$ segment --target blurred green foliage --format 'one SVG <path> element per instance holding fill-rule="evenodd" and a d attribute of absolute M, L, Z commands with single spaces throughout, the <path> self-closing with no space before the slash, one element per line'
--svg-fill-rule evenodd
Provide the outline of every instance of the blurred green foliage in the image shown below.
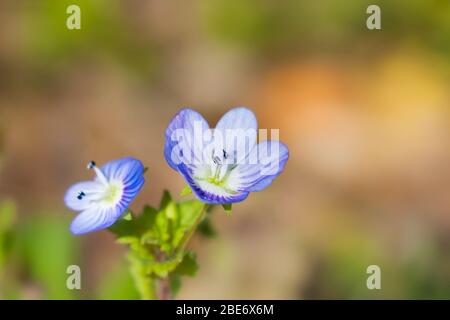
<path fill-rule="evenodd" d="M 367 234 L 362 234 L 358 229 L 352 229 L 345 232 L 339 231 L 334 236 L 335 240 L 323 248 L 314 250 L 314 254 L 317 258 L 315 272 L 309 280 L 305 293 L 307 298 L 333 299 L 447 299 L 450 294 L 450 288 L 447 280 L 450 276 L 450 259 L 439 254 L 443 250 L 438 243 L 430 242 L 422 246 L 419 250 L 399 256 L 395 256 L 386 245 Z M 378 265 L 381 270 L 381 290 L 368 290 L 366 282 L 371 273 L 366 273 L 367 267 L 371 265 Z"/>
<path fill-rule="evenodd" d="M 66 271 L 69 265 L 77 265 L 82 266 L 78 239 L 71 235 L 68 228 L 70 220 L 54 215 L 46 215 L 38 214 L 30 216 L 23 222 L 17 221 L 17 210 L 13 201 L 6 200 L 0 202 L 0 299 L 67 299 L 88 298 L 111 299 L 135 299 L 139 297 L 130 274 L 123 261 L 115 266 L 111 272 L 106 272 L 99 281 L 99 285 L 93 296 L 83 289 L 79 290 L 70 290 L 65 286 L 68 275 Z M 81 272 L 81 279 L 85 278 L 82 267 Z"/>
<path fill-rule="evenodd" d="M 135 300 L 140 298 L 139 292 L 137 290 L 133 281 L 132 275 L 130 274 L 128 266 L 125 261 L 120 261 L 113 270 L 105 274 L 98 286 L 95 297 L 99 299 L 108 300 L 120 300 L 133 299 Z"/>
<path fill-rule="evenodd" d="M 23 261 L 22 265 L 28 267 L 27 273 L 44 290 L 46 299 L 71 299 L 75 297 L 76 290 L 72 291 L 67 289 L 66 284 L 67 275 L 66 270 L 69 265 L 78 265 L 77 248 L 77 243 L 73 237 L 67 230 L 67 221 L 44 215 L 41 215 L 28 218 L 21 228 L 19 236 L 19 248 Z"/>
<path fill-rule="evenodd" d="M 88 298 L 111 299 L 137 299 L 141 297 L 155 297 L 155 279 L 168 277 L 174 296 L 181 286 L 181 276 L 194 276 L 198 268 L 195 254 L 184 249 L 202 215 L 204 204 L 194 200 L 175 203 L 166 191 L 158 210 L 147 206 L 138 217 L 129 216 L 117 222 L 111 229 L 118 237 L 118 242 L 128 244 L 132 249 L 128 257 L 130 271 L 122 259 L 110 272 L 105 273 L 99 280 L 98 286 L 93 295 L 83 291 L 84 284 L 80 290 L 69 290 L 65 284 L 69 275 L 65 272 L 70 265 L 82 266 L 78 239 L 71 235 L 68 228 L 69 220 L 55 215 L 41 214 L 30 215 L 23 223 L 16 223 L 16 207 L 13 201 L 4 201 L 0 203 L 0 297 L 10 299 L 26 299 L 30 298 L 49 299 L 67 299 Z M 84 278 L 82 267 L 80 279 Z"/>
<path fill-rule="evenodd" d="M 257 0 L 201 0 L 200 10 L 206 32 L 214 38 L 223 42 L 240 46 L 248 49 L 265 50 L 259 52 L 269 56 L 276 54 L 284 55 L 299 52 L 308 52 L 329 49 L 338 51 L 355 49 L 355 44 L 378 42 L 382 47 L 389 43 L 393 43 L 399 40 L 421 42 L 449 54 L 450 46 L 448 40 L 450 36 L 450 2 L 445 0 L 424 1 L 420 0 L 405 1 L 401 0 L 364 0 L 336 1 L 332 0 L 310 1 L 287 0 L 283 1 Z M 366 26 L 366 8 L 372 4 L 380 5 L 382 20 L 382 32 L 368 33 Z"/>
<path fill-rule="evenodd" d="M 141 34 L 135 32 L 125 18 L 120 1 L 98 0 L 94 1 L 86 0 L 43 0 L 34 2 L 23 13 L 23 18 L 25 37 L 24 45 L 22 54 L 29 65 L 34 66 L 36 74 L 56 72 L 61 67 L 69 63 L 74 63 L 87 56 L 101 60 L 105 59 L 115 61 L 120 65 L 125 66 L 139 74 L 150 75 L 155 65 L 156 49 L 151 40 L 145 38 L 141 38 Z M 66 19 L 70 16 L 66 12 L 66 8 L 72 4 L 79 5 L 81 12 L 81 30 L 69 30 L 66 26 Z"/>
<path fill-rule="evenodd" d="M 14 224 L 16 220 L 16 209 L 15 204 L 11 201 L 7 201 L 0 202 L 0 271 L 2 270 L 11 251 L 13 243 L 13 232 Z"/>

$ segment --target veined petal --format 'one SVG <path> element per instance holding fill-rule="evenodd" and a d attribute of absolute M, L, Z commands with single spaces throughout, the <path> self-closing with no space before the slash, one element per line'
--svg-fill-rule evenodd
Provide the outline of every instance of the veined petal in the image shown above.
<path fill-rule="evenodd" d="M 235 170 L 231 173 L 229 178 L 230 182 L 235 184 L 238 190 L 250 192 L 260 191 L 269 186 L 272 182 L 283 170 L 286 162 L 289 156 L 289 152 L 287 146 L 278 141 L 263 141 L 258 144 L 256 148 L 251 152 L 246 160 L 247 164 L 238 165 Z"/>
<path fill-rule="evenodd" d="M 256 145 L 257 139 L 257 121 L 255 115 L 249 108 L 239 107 L 231 110 L 224 114 L 217 124 L 214 133 L 214 142 L 216 146 L 216 153 L 222 154 L 222 150 L 225 150 L 227 155 L 229 156 L 238 163 L 244 159 Z"/>
<path fill-rule="evenodd" d="M 121 215 L 124 212 L 119 207 L 115 206 L 110 207 L 98 206 L 93 206 L 79 214 L 72 222 L 70 229 L 73 235 L 78 235 L 83 234 L 94 231 L 107 228 L 113 224 Z"/>
<path fill-rule="evenodd" d="M 77 211 L 83 211 L 89 207 L 93 196 L 103 191 L 104 187 L 100 182 L 94 181 L 85 181 L 74 184 L 70 187 L 65 194 L 64 199 L 66 206 L 71 209 Z"/>
<path fill-rule="evenodd" d="M 138 160 L 131 157 L 128 157 L 120 159 L 111 161 L 104 165 L 101 169 L 109 180 L 110 181 L 114 180 L 118 180 L 122 182 L 125 187 L 132 185 L 137 181 L 141 180 L 144 172 L 144 167 L 142 163 Z"/>
<path fill-rule="evenodd" d="M 189 164 L 198 163 L 202 163 L 203 151 L 205 145 L 205 140 L 210 140 L 209 136 L 207 137 L 204 135 L 211 135 L 208 124 L 204 118 L 197 112 L 191 109 L 182 109 L 172 120 L 166 130 L 165 137 L 166 139 L 164 152 L 166 161 L 174 170 L 178 170 L 177 166 L 182 163 Z"/>

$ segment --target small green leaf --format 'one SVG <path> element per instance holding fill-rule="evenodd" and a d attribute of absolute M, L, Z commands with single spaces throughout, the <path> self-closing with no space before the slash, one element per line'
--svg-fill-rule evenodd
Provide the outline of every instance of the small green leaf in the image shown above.
<path fill-rule="evenodd" d="M 113 225 L 108 228 L 108 230 L 115 234 L 118 238 L 130 236 L 132 236 L 136 234 L 136 230 L 134 220 L 130 220 L 120 219 L 113 224 Z"/>
<path fill-rule="evenodd" d="M 212 224 L 211 219 L 208 215 L 198 226 L 198 231 L 204 236 L 211 238 L 215 237 L 217 234 L 217 233 Z"/>
<path fill-rule="evenodd" d="M 128 211 L 123 217 L 122 219 L 129 221 L 131 221 L 133 219 L 133 215 L 131 211 Z"/>
<path fill-rule="evenodd" d="M 192 194 L 192 190 L 189 185 L 185 185 L 183 189 L 180 194 L 180 196 L 183 196 L 181 197 L 186 196 Z"/>
<path fill-rule="evenodd" d="M 146 231 L 154 225 L 157 213 L 157 210 L 154 208 L 149 206 L 145 206 L 141 214 L 137 217 L 136 222 L 136 224 L 140 227 L 138 228 L 144 232 Z"/>
<path fill-rule="evenodd" d="M 171 201 L 172 203 L 172 198 L 169 192 L 170 191 L 164 190 L 164 192 L 159 206 L 160 210 L 164 209 Z"/>
<path fill-rule="evenodd" d="M 139 238 L 134 236 L 123 236 L 116 239 L 117 243 L 124 244 L 134 244 L 139 243 Z"/>
<path fill-rule="evenodd" d="M 162 262 L 158 262 L 153 264 L 149 266 L 148 272 L 150 273 L 154 273 L 159 277 L 166 277 L 177 268 L 180 262 L 178 258 L 174 258 Z"/>
<path fill-rule="evenodd" d="M 231 215 L 232 211 L 232 204 L 230 203 L 226 203 L 228 204 L 223 204 L 222 206 L 224 209 L 227 215 Z"/>
<path fill-rule="evenodd" d="M 192 276 L 196 276 L 195 275 L 198 269 L 198 265 L 196 260 L 196 256 L 194 252 L 186 252 L 183 257 L 183 259 L 179 265 L 177 267 L 174 272 L 180 275 Z"/>

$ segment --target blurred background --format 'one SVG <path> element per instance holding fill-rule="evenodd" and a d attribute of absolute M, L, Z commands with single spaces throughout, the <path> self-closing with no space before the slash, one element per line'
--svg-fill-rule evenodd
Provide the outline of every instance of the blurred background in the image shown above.
<path fill-rule="evenodd" d="M 164 129 L 180 107 L 190 106 L 201 112 L 212 125 L 231 107 L 246 105 L 255 111 L 261 128 L 280 128 L 280 138 L 290 147 L 290 158 L 283 174 L 264 192 L 252 194 L 244 203 L 235 205 L 231 218 L 218 209 L 211 218 L 217 235 L 210 240 L 198 234 L 190 245 L 198 255 L 200 267 L 196 278 L 186 278 L 178 299 L 314 299 L 399 298 L 450 299 L 450 2 L 446 0 L 352 0 L 344 1 L 260 0 L 69 0 L 1 0 L 0 5 L 0 299 L 120 299 L 139 298 L 126 268 L 125 251 L 106 230 L 74 238 L 67 229 L 74 214 L 64 207 L 63 195 L 69 184 L 92 177 L 84 165 L 93 158 L 99 163 L 129 155 L 141 159 L 148 167 L 147 184 L 131 207 L 137 211 L 146 203 L 157 205 L 163 189 L 170 189 L 176 198 L 185 183 L 166 163 L 163 156 Z M 73 263 L 82 266 L 82 290 L 66 290 L 66 268 Z M 381 7 L 382 31 L 366 29 L 367 5 L 376 3 Z M 66 29 L 66 7 L 77 3 L 81 9 L 81 30 Z M 366 289 L 366 268 L 373 264 L 381 266 L 381 290 Z"/>

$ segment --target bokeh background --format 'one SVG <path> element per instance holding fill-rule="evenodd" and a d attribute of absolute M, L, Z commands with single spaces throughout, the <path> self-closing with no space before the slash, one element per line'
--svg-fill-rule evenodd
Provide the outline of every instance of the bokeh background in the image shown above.
<path fill-rule="evenodd" d="M 255 111 L 261 128 L 280 128 L 280 138 L 290 147 L 290 158 L 283 174 L 266 191 L 252 194 L 244 203 L 235 205 L 231 218 L 218 209 L 211 218 L 217 235 L 210 240 L 198 234 L 190 245 L 198 254 L 200 269 L 195 278 L 185 278 L 178 298 L 203 299 L 312 299 L 401 298 L 450 299 L 450 2 L 446 0 L 350 0 L 346 1 L 258 0 L 69 0 L 1 0 L 0 13 L 0 299 L 116 299 L 139 298 L 126 268 L 124 250 L 106 230 L 77 238 L 70 235 L 68 227 L 74 214 L 64 207 L 62 196 L 71 183 L 91 177 L 84 167 L 91 158 L 100 163 L 127 155 L 139 158 L 148 166 L 147 184 L 131 208 L 138 210 L 146 203 L 157 204 L 164 188 L 177 196 L 183 187 L 183 179 L 166 164 L 163 157 L 164 129 L 179 108 L 189 106 L 201 112 L 213 125 L 230 107 L 246 105 Z M 82 291 L 66 290 L 66 268 L 73 263 L 82 266 Z M 366 8 L 370 3 L 381 6 L 382 30 L 366 29 Z M 81 8 L 82 30 L 66 29 L 66 6 L 77 3 Z M 382 290 L 366 289 L 366 267 L 379 264 L 382 274 Z"/>

